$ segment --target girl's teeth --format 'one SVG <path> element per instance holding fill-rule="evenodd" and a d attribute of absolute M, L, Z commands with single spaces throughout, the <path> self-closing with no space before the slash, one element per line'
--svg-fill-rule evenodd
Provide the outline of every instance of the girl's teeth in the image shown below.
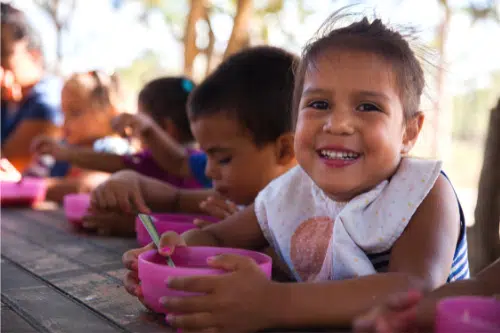
<path fill-rule="evenodd" d="M 322 156 L 331 159 L 347 159 L 345 160 L 355 159 L 359 157 L 359 153 L 349 152 L 332 151 L 328 150 L 321 150 L 320 153 Z"/>

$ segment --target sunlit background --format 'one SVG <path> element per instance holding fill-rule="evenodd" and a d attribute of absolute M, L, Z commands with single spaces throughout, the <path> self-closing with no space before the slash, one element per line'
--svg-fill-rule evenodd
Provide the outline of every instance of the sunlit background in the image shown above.
<path fill-rule="evenodd" d="M 185 40 L 188 16 L 193 3 L 204 1 L 195 0 L 58 0 L 19 0 L 11 2 L 24 10 L 42 34 L 45 52 L 51 69 L 55 74 L 66 75 L 72 72 L 99 69 L 120 73 L 132 99 L 144 82 L 159 75 L 189 73 L 198 82 L 223 59 L 233 28 L 238 6 L 246 2 L 251 4 L 248 27 L 249 45 L 268 44 L 282 47 L 297 53 L 329 14 L 342 7 L 356 3 L 351 1 L 306 0 L 257 0 L 251 1 L 205 0 L 205 20 L 196 23 L 196 47 L 200 53 L 195 58 L 192 68 L 187 69 L 185 63 Z M 421 44 L 433 51 L 427 56 L 433 65 L 427 67 L 427 94 L 422 106 L 428 117 L 423 136 L 413 154 L 424 157 L 438 157 L 444 160 L 445 168 L 456 187 L 465 209 L 469 225 L 473 223 L 473 212 L 477 195 L 477 185 L 482 162 L 484 141 L 490 111 L 500 94 L 500 6 L 496 1 L 436 0 L 392 0 L 370 1 L 360 1 L 350 11 L 378 16 L 393 26 L 403 25 L 415 27 Z"/>

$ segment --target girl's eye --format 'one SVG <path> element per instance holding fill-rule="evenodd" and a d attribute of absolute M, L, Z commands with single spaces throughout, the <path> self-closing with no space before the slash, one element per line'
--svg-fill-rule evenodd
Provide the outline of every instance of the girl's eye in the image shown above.
<path fill-rule="evenodd" d="M 313 101 L 307 105 L 309 106 L 307 107 L 311 107 L 315 109 L 325 110 L 329 108 L 329 106 L 328 102 L 324 101 Z"/>
<path fill-rule="evenodd" d="M 364 112 L 368 112 L 375 111 L 380 112 L 381 110 L 380 108 L 373 104 L 369 103 L 361 103 L 357 108 L 358 111 Z"/>
<path fill-rule="evenodd" d="M 221 159 L 219 160 L 219 164 L 220 164 L 224 165 L 230 163 L 232 159 L 232 157 L 225 157 L 227 158 Z"/>

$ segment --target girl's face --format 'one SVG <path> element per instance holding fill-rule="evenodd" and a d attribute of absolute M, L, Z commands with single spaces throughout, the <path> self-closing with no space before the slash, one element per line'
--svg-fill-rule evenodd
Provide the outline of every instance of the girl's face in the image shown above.
<path fill-rule="evenodd" d="M 307 69 L 300 101 L 295 139 L 295 148 L 297 161 L 319 187 L 334 200 L 346 201 L 372 188 L 385 179 L 387 179 L 396 171 L 402 155 L 410 149 L 416 140 L 423 121 L 423 116 L 419 114 L 416 118 L 405 123 L 403 115 L 403 107 L 396 89 L 396 80 L 391 66 L 379 56 L 363 52 L 347 51 L 331 51 L 322 53 Z"/>
<path fill-rule="evenodd" d="M 95 140 L 112 134 L 110 122 L 113 115 L 111 107 L 102 107 L 97 103 L 92 100 L 90 90 L 75 84 L 67 83 L 62 90 L 62 95 L 61 104 L 64 117 L 64 122 L 63 129 L 65 138 L 68 143 L 74 145 L 79 145 L 92 144 Z"/>

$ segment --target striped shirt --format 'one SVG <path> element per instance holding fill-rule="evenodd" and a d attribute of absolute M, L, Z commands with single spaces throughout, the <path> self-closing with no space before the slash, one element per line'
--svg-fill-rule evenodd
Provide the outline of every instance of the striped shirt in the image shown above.
<path fill-rule="evenodd" d="M 470 276 L 467 245 L 465 217 L 457 196 L 457 200 L 460 216 L 460 232 L 454 255 L 450 273 L 446 282 L 452 282 L 454 281 L 468 279 Z M 380 253 L 372 254 L 366 254 L 377 272 L 387 272 L 391 253 L 391 249 Z M 445 173 L 441 171 L 442 174 L 448 179 Z"/>

